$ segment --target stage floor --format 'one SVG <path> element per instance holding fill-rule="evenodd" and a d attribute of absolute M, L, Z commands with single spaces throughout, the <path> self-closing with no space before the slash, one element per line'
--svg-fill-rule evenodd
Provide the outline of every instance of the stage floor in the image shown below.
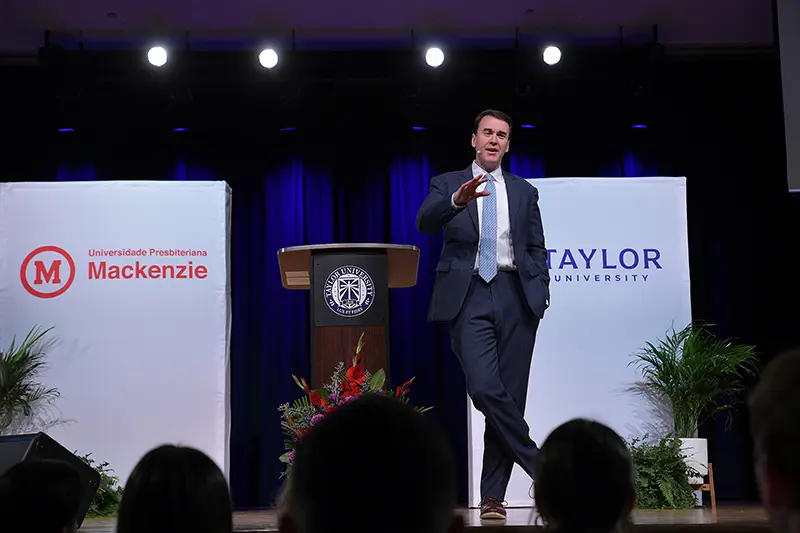
<path fill-rule="evenodd" d="M 679 532 L 706 533 L 768 533 L 770 529 L 765 513 L 761 507 L 751 506 L 720 506 L 714 514 L 710 509 L 680 510 L 646 510 L 636 511 L 633 516 L 635 533 L 654 533 Z M 481 533 L 488 533 L 492 530 L 502 530 L 509 527 L 519 530 L 541 528 L 541 521 L 537 523 L 535 512 L 530 508 L 515 508 L 509 510 L 507 521 L 481 521 L 477 509 L 467 509 L 459 510 L 464 516 L 469 529 L 480 528 Z M 234 516 L 234 531 L 243 533 L 268 532 L 277 531 L 276 515 L 274 510 L 237 511 Z M 116 519 L 87 519 L 79 531 L 94 533 L 114 533 Z"/>

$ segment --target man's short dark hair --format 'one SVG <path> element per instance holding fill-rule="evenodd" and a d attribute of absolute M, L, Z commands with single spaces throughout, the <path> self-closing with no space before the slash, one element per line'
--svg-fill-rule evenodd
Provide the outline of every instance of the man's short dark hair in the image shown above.
<path fill-rule="evenodd" d="M 202 533 L 232 531 L 232 503 L 227 480 L 217 464 L 205 453 L 192 447 L 169 445 L 161 445 L 149 451 L 139 460 L 126 482 L 118 514 L 117 533 L 161 533 L 179 531 Z"/>
<path fill-rule="evenodd" d="M 800 507 L 800 455 L 796 452 L 800 444 L 800 369 L 800 348 L 778 354 L 767 364 L 749 398 L 750 422 L 756 455 L 767 456 L 774 470 L 781 473 L 794 490 L 795 505 Z"/>
<path fill-rule="evenodd" d="M 68 463 L 60 461 L 31 459 L 16 464 L 0 478 L 0 519 L 8 531 L 18 531 L 29 530 L 44 533 L 60 533 L 65 528 L 69 528 L 77 522 L 80 506 L 86 490 L 78 471 Z"/>
<path fill-rule="evenodd" d="M 562 424 L 550 433 L 543 443 L 535 468 L 537 488 L 536 505 L 542 518 L 547 522 L 553 522 L 565 531 L 610 531 L 625 517 L 630 502 L 635 496 L 635 483 L 632 459 L 625 441 L 614 431 L 604 424 L 588 419 L 576 418 Z M 587 493 L 592 495 L 590 499 L 583 498 Z"/>
<path fill-rule="evenodd" d="M 298 446 L 290 480 L 289 512 L 300 533 L 321 533 L 329 531 L 346 531 L 350 533 L 367 533 L 378 529 L 386 533 L 404 532 L 435 533 L 444 531 L 451 524 L 456 503 L 456 469 L 452 451 L 438 426 L 429 415 L 423 414 L 395 399 L 376 395 L 366 395 L 339 408 L 312 427 Z"/>
<path fill-rule="evenodd" d="M 477 134 L 480 123 L 482 119 L 488 116 L 493 117 L 499 120 L 506 122 L 509 126 L 509 138 L 511 132 L 512 126 L 512 122 L 511 117 L 507 114 L 501 111 L 492 109 L 487 109 L 478 114 L 475 120 L 474 125 L 473 133 Z"/>

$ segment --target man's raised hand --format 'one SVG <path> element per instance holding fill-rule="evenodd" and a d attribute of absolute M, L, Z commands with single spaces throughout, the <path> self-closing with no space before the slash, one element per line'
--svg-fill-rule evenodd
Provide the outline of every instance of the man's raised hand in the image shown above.
<path fill-rule="evenodd" d="M 473 178 L 462 185 L 455 193 L 453 200 L 456 205 L 463 206 L 481 196 L 487 196 L 491 193 L 487 190 L 479 191 L 475 190 L 481 185 L 489 180 L 481 175 Z"/>

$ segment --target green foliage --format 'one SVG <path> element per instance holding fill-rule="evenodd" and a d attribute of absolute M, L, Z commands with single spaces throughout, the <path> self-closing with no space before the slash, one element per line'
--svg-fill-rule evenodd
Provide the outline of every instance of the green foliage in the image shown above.
<path fill-rule="evenodd" d="M 684 455 L 681 449 L 681 440 L 670 435 L 654 443 L 646 443 L 647 435 L 640 439 L 634 438 L 628 443 L 635 470 L 635 482 L 637 497 L 637 507 L 644 509 L 685 509 L 692 508 L 697 504 L 693 490 L 688 481 L 689 477 L 700 476 L 697 471 L 686 465 Z"/>
<path fill-rule="evenodd" d="M 103 462 L 97 463 L 91 458 L 91 454 L 80 456 L 76 454 L 81 460 L 96 470 L 100 475 L 100 481 L 98 490 L 93 500 L 87 513 L 87 517 L 107 517 L 116 516 L 123 492 L 123 488 L 118 485 L 119 478 L 113 474 L 113 470 L 109 468 L 109 462 Z"/>
<path fill-rule="evenodd" d="M 379 369 L 370 379 L 368 385 L 367 392 L 373 392 L 378 391 L 382 389 L 386 381 L 386 377 L 384 369 Z"/>
<path fill-rule="evenodd" d="M 675 435 L 681 438 L 694 438 L 699 425 L 718 412 L 727 411 L 730 425 L 730 408 L 738 403 L 740 395 L 745 389 L 744 378 L 757 372 L 757 357 L 753 346 L 734 343 L 730 340 L 719 340 L 703 325 L 691 324 L 677 332 L 673 329 L 666 334 L 665 338 L 654 343 L 648 342 L 642 350 L 634 355 L 635 359 L 629 364 L 635 364 L 642 373 L 644 380 L 631 388 L 651 399 L 655 397 L 669 402 L 673 419 Z"/>
<path fill-rule="evenodd" d="M 52 340 L 44 340 L 52 328 L 41 330 L 35 326 L 19 344 L 15 337 L 6 351 L 0 351 L 0 434 L 18 433 L 22 431 L 43 430 L 50 424 L 40 414 L 60 396 L 56 389 L 46 387 L 38 381 L 39 374 L 46 368 L 46 352 L 52 345 Z"/>

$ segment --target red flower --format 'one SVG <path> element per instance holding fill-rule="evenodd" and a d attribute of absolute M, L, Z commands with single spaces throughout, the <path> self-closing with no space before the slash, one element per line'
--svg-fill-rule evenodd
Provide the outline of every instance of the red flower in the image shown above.
<path fill-rule="evenodd" d="M 363 366 L 359 364 L 353 366 L 347 370 L 346 375 L 348 381 L 358 383 L 362 383 L 366 378 Z"/>
<path fill-rule="evenodd" d="M 360 395 L 361 391 L 360 387 L 357 382 L 343 381 L 342 384 L 342 390 L 341 397 L 344 399 Z"/>
<path fill-rule="evenodd" d="M 309 399 L 312 405 L 316 407 L 327 407 L 327 401 L 323 398 L 321 396 L 318 391 L 313 391 L 309 393 Z"/>
<path fill-rule="evenodd" d="M 296 384 L 302 389 L 307 392 L 311 391 L 310 390 L 305 380 L 294 375 L 292 375 L 292 377 Z"/>

